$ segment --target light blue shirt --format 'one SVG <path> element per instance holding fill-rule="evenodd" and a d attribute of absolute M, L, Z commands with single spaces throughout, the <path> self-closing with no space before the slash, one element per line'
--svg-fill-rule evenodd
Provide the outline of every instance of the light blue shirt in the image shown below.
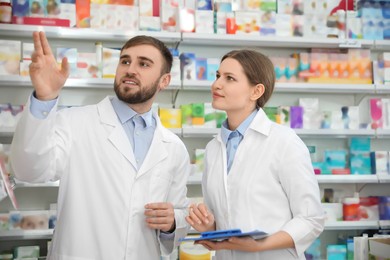
<path fill-rule="evenodd" d="M 233 163 L 234 157 L 239 145 L 241 142 L 243 138 L 246 131 L 256 115 L 258 111 L 256 108 L 240 125 L 239 125 L 235 131 L 232 131 L 228 129 L 228 119 L 224 121 L 221 127 L 221 137 L 223 142 L 225 143 L 227 152 L 227 172 L 229 173 L 230 170 Z"/>
<path fill-rule="evenodd" d="M 138 114 L 125 103 L 116 97 L 115 96 L 112 100 L 113 107 L 130 141 L 137 164 L 137 168 L 140 168 L 150 147 L 156 127 L 156 120 L 153 116 L 152 110 L 143 114 Z M 32 114 L 37 118 L 41 119 L 45 119 L 56 103 L 57 99 L 48 101 L 41 101 L 35 98 L 34 95 L 31 95 L 31 105 L 30 109 Z"/>
<path fill-rule="evenodd" d="M 138 168 L 139 169 L 143 162 L 150 147 L 156 127 L 156 120 L 153 116 L 152 109 L 143 114 L 138 114 L 132 109 L 124 102 L 115 97 L 112 100 L 112 104 L 115 111 L 131 143 Z"/>

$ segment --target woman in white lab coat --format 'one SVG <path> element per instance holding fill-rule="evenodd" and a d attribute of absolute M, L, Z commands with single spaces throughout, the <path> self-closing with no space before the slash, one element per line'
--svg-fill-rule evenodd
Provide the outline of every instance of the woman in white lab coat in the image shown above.
<path fill-rule="evenodd" d="M 203 240 L 196 242 L 211 250 L 216 250 L 217 260 L 305 259 L 304 252 L 323 230 L 324 224 L 324 215 L 321 207 L 319 187 L 315 178 L 308 149 L 292 129 L 272 122 L 262 109 L 271 96 L 274 88 L 275 76 L 273 64 L 265 55 L 253 50 L 238 50 L 230 52 L 223 57 L 215 81 L 212 86 L 212 104 L 214 108 L 226 111 L 227 117 L 218 135 L 207 144 L 205 156 L 205 169 L 202 182 L 204 204 L 191 205 L 187 221 L 199 232 L 218 230 L 239 229 L 243 232 L 260 230 L 269 234 L 267 238 L 256 240 L 250 237 L 234 238 L 220 242 Z"/>
<path fill-rule="evenodd" d="M 59 69 L 47 40 L 43 32 L 34 32 L 34 51 L 30 68 L 30 74 L 35 90 L 28 102 L 15 132 L 11 150 L 11 162 L 16 177 L 21 180 L 31 182 L 44 182 L 60 180 L 58 199 L 57 222 L 47 260 L 81 260 L 160 259 L 161 255 L 170 254 L 178 244 L 178 239 L 185 236 L 189 226 L 185 221 L 188 205 L 186 184 L 190 169 L 188 152 L 180 139 L 174 134 L 162 126 L 158 117 L 151 109 L 152 104 L 157 92 L 167 87 L 169 83 L 172 60 L 168 49 L 159 41 L 150 37 L 139 36 L 130 39 L 122 49 L 114 86 L 116 97 L 107 97 L 97 104 L 66 109 L 57 110 L 58 96 L 69 74 L 69 66 L 65 58 L 62 63 L 62 69 Z M 139 128 L 126 124 L 133 124 L 132 119 L 142 117 L 145 123 Z M 151 142 L 146 144 L 145 139 Z"/>

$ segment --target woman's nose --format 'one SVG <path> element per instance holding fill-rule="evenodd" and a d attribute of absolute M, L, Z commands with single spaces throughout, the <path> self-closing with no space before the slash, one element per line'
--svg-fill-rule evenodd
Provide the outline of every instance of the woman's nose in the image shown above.
<path fill-rule="evenodd" d="M 220 83 L 219 83 L 218 79 L 219 78 L 215 79 L 211 86 L 212 89 L 220 89 L 221 87 Z"/>

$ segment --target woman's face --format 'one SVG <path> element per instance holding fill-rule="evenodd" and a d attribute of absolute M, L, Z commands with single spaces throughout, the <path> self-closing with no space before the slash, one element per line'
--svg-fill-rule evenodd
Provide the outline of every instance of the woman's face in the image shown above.
<path fill-rule="evenodd" d="M 255 89 L 249 82 L 240 63 L 236 60 L 232 58 L 227 58 L 221 62 L 219 69 L 216 74 L 216 79 L 212 85 L 212 104 L 215 109 L 223 110 L 229 113 L 229 112 L 252 111 L 256 106 L 256 100 L 253 100 L 253 94 Z"/>

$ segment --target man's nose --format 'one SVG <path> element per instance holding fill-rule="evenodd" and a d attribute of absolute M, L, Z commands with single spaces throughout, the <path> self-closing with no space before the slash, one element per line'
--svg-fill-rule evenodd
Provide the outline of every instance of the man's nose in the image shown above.
<path fill-rule="evenodd" d="M 136 69 L 136 64 L 133 62 L 132 62 L 128 65 L 127 69 L 127 73 L 131 75 L 132 74 L 136 74 L 137 68 Z"/>

